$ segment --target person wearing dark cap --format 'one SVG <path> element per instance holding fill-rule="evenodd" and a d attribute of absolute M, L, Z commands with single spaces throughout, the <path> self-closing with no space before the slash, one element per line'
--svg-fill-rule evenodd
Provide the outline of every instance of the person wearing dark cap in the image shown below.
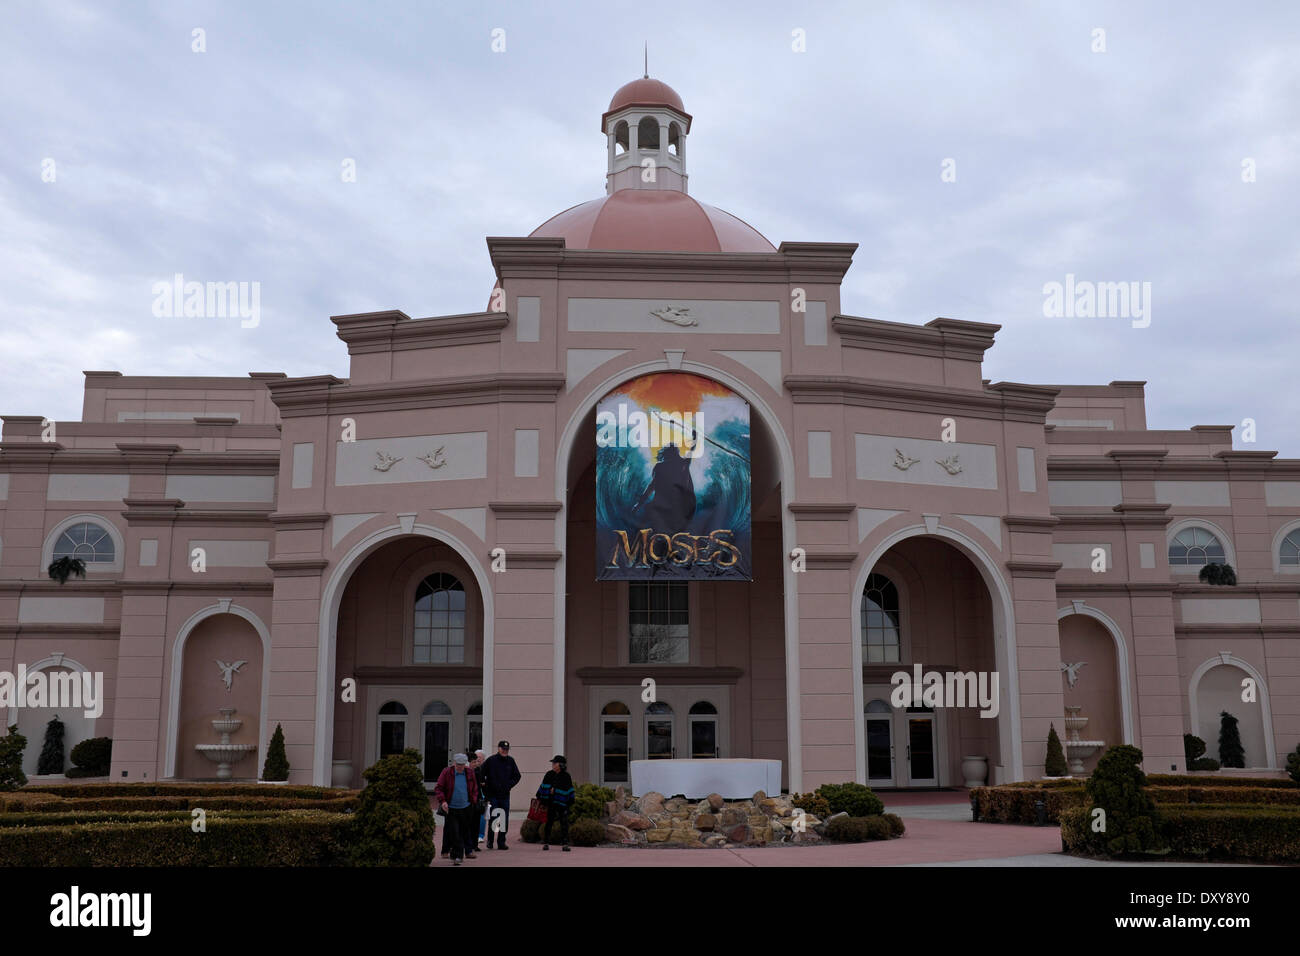
<path fill-rule="evenodd" d="M 506 843 L 510 805 L 510 791 L 521 781 L 521 774 L 515 761 L 510 755 L 510 743 L 502 739 L 498 744 L 497 753 L 487 758 L 482 765 L 483 789 L 489 803 L 487 818 L 487 832 L 486 849 L 492 849 L 495 835 L 496 849 L 503 850 L 509 849 Z M 497 809 L 502 811 L 498 819 L 494 819 Z"/>
<path fill-rule="evenodd" d="M 445 768 L 440 774 L 434 790 L 434 802 L 445 813 L 453 865 L 459 866 L 463 858 L 474 859 L 472 852 L 466 855 L 465 836 L 473 822 L 473 813 L 479 799 L 479 791 L 476 776 L 465 754 L 456 753 L 452 765 Z"/>
<path fill-rule="evenodd" d="M 555 755 L 552 759 L 552 769 L 546 773 L 536 796 L 546 804 L 547 812 L 547 821 L 544 829 L 542 850 L 549 850 L 553 824 L 559 823 L 563 851 L 569 852 L 569 810 L 574 801 L 576 794 L 572 776 L 566 771 L 567 761 L 563 755 Z"/>

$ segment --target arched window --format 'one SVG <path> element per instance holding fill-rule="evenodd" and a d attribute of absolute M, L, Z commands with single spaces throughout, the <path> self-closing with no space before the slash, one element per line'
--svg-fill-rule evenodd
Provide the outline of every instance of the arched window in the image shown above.
<path fill-rule="evenodd" d="M 602 710 L 602 715 L 629 715 L 630 711 L 626 704 L 619 701 L 612 701 L 604 706 Z"/>
<path fill-rule="evenodd" d="M 711 703 L 707 701 L 701 701 L 692 705 L 689 711 L 689 715 L 716 715 L 718 711 L 716 707 Z"/>
<path fill-rule="evenodd" d="M 615 146 L 615 154 L 620 155 L 627 152 L 629 148 L 629 128 L 626 121 L 621 121 L 616 125 L 614 134 Z"/>
<path fill-rule="evenodd" d="M 1288 565 L 1293 566 L 1300 565 L 1300 528 L 1297 528 L 1286 535 L 1282 540 L 1279 551 L 1279 563 L 1284 566 Z"/>
<path fill-rule="evenodd" d="M 382 706 L 379 711 L 380 715 L 401 715 L 405 716 L 408 712 L 404 705 L 399 702 L 391 701 Z"/>
<path fill-rule="evenodd" d="M 717 709 L 710 701 L 698 701 L 690 707 L 688 716 L 690 747 L 690 755 L 692 759 L 712 759 L 720 756 Z"/>
<path fill-rule="evenodd" d="M 680 144 L 681 140 L 680 133 L 680 126 L 675 122 L 669 123 L 669 154 L 676 156 L 680 155 Z"/>
<path fill-rule="evenodd" d="M 440 700 L 435 700 L 426 705 L 422 713 L 427 716 L 433 715 L 440 716 L 450 716 L 452 712 L 451 708 L 444 702 Z"/>
<path fill-rule="evenodd" d="M 67 528 L 56 541 L 52 554 L 52 559 L 57 560 L 64 557 L 78 558 L 88 564 L 95 563 L 113 563 L 115 559 L 115 546 L 112 538 L 105 528 L 90 522 L 82 522 Z"/>
<path fill-rule="evenodd" d="M 901 639 L 900 611 L 898 590 L 891 580 L 883 575 L 872 573 L 868 578 L 863 591 L 861 611 L 861 624 L 864 661 L 868 663 L 899 662 Z"/>
<path fill-rule="evenodd" d="M 1179 531 L 1169 543 L 1168 559 L 1171 566 L 1184 566 L 1197 567 L 1212 563 L 1221 564 L 1225 563 L 1225 552 L 1222 544 L 1214 534 L 1199 526 L 1192 526 Z"/>
<path fill-rule="evenodd" d="M 466 597 L 464 588 L 460 581 L 450 574 L 436 573 L 424 579 L 416 589 L 414 605 L 414 664 L 464 663 L 465 649 Z"/>
<path fill-rule="evenodd" d="M 659 150 L 659 125 L 657 119 L 651 116 L 645 116 L 638 122 L 638 149 Z"/>

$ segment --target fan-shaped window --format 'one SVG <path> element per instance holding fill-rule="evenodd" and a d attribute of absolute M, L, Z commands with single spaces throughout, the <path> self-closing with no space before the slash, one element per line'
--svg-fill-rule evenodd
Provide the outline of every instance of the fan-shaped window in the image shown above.
<path fill-rule="evenodd" d="M 451 708 L 444 702 L 439 700 L 435 700 L 426 705 L 423 711 L 423 715 L 437 715 L 448 716 L 452 714 Z"/>
<path fill-rule="evenodd" d="M 1280 546 L 1279 561 L 1280 565 L 1300 566 L 1300 527 L 1286 535 L 1283 539 Z"/>
<path fill-rule="evenodd" d="M 630 711 L 626 704 L 619 701 L 614 701 L 605 705 L 601 713 L 604 715 L 629 715 Z"/>
<path fill-rule="evenodd" d="M 647 149 L 658 150 L 660 142 L 658 121 L 653 117 L 647 116 L 642 118 L 638 124 L 638 149 Z"/>
<path fill-rule="evenodd" d="M 407 715 L 407 708 L 399 702 L 391 701 L 384 704 L 379 711 L 379 715 Z"/>
<path fill-rule="evenodd" d="M 51 559 L 56 560 L 65 557 L 77 558 L 88 564 L 95 563 L 113 563 L 115 559 L 115 548 L 113 540 L 105 528 L 90 522 L 83 522 L 71 526 L 60 535 L 54 546 Z"/>
<path fill-rule="evenodd" d="M 413 657 L 416 664 L 463 663 L 465 654 L 466 596 L 464 588 L 460 581 L 450 574 L 436 573 L 424 579 L 417 588 L 414 603 L 414 640 Z"/>
<path fill-rule="evenodd" d="M 861 611 L 861 624 L 864 660 L 869 663 L 900 662 L 900 605 L 898 591 L 892 581 L 883 575 L 874 573 L 868 577 L 863 591 Z"/>
<path fill-rule="evenodd" d="M 1213 563 L 1222 565 L 1225 561 L 1224 548 L 1216 536 L 1204 528 L 1193 526 L 1184 529 L 1176 534 L 1169 545 L 1168 559 L 1171 566 L 1188 566 L 1195 567 Z"/>
<path fill-rule="evenodd" d="M 692 715 L 716 715 L 718 712 L 716 706 L 707 701 L 700 701 L 691 706 L 689 713 Z"/>
<path fill-rule="evenodd" d="M 648 705 L 646 709 L 646 714 L 673 714 L 673 708 L 666 702 L 658 701 Z"/>
<path fill-rule="evenodd" d="M 866 706 L 864 711 L 868 714 L 889 714 L 891 710 L 890 706 L 883 700 L 879 699 L 872 699 Z"/>
<path fill-rule="evenodd" d="M 680 144 L 681 140 L 680 133 L 680 127 L 675 121 L 669 124 L 669 153 L 675 156 L 680 155 Z"/>
<path fill-rule="evenodd" d="M 628 151 L 629 147 L 629 128 L 626 121 L 621 121 L 616 125 L 614 134 L 615 146 L 615 154 L 620 155 Z"/>

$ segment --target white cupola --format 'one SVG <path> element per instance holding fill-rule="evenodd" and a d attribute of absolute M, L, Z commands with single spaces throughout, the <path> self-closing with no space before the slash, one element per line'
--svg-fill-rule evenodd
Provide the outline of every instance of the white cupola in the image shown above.
<path fill-rule="evenodd" d="M 685 110 L 678 94 L 661 81 L 644 76 L 621 87 L 614 95 L 602 119 L 608 152 L 606 192 L 611 195 L 625 189 L 687 191 L 687 175 L 685 169 L 685 142 L 690 129 L 691 117 Z"/>

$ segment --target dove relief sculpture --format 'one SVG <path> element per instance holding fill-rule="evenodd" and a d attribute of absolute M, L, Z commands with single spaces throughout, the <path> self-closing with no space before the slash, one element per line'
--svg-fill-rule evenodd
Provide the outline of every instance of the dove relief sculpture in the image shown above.
<path fill-rule="evenodd" d="M 919 458 L 913 458 L 906 456 L 900 449 L 895 449 L 895 458 L 893 465 L 898 469 L 904 471 L 908 470 L 911 466 L 919 462 Z"/>
<path fill-rule="evenodd" d="M 699 325 L 697 319 L 690 316 L 690 308 L 666 306 L 659 309 L 651 310 L 650 314 L 666 322 L 680 326 L 687 327 Z"/>
<path fill-rule="evenodd" d="M 373 466 L 374 471 L 387 472 L 398 462 L 405 459 L 401 457 L 395 457 L 388 455 L 383 451 L 376 452 L 377 461 Z"/>
<path fill-rule="evenodd" d="M 419 456 L 419 460 L 424 462 L 432 469 L 442 468 L 447 462 L 444 452 L 445 446 L 440 446 L 436 450 L 425 456 Z"/>

